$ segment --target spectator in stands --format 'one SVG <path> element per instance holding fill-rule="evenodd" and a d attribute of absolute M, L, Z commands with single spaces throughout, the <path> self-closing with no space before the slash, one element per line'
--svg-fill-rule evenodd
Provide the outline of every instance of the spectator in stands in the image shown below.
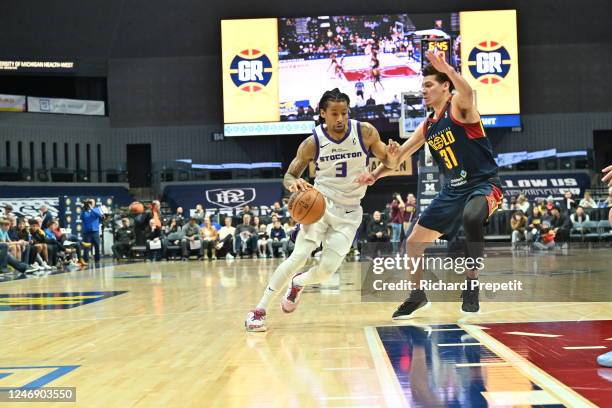
<path fill-rule="evenodd" d="M 115 259 L 119 260 L 123 258 L 128 258 L 130 250 L 132 246 L 135 242 L 135 235 L 133 230 L 130 226 L 130 222 L 129 218 L 125 217 L 121 219 L 122 226 L 115 231 L 114 238 L 114 243 L 112 247 L 113 255 Z"/>
<path fill-rule="evenodd" d="M 277 214 L 273 213 L 271 217 L 270 221 L 266 226 L 266 233 L 269 237 L 271 235 L 271 231 L 274 226 L 275 221 L 279 220 L 279 216 Z"/>
<path fill-rule="evenodd" d="M 262 224 L 260 226 L 259 224 L 258 235 L 258 242 L 257 246 L 258 250 L 258 257 L 266 258 L 267 245 L 269 237 L 268 233 L 267 235 L 266 225 Z M 272 257 L 272 253 L 268 253 L 268 258 Z"/>
<path fill-rule="evenodd" d="M 583 208 L 581 206 L 577 207 L 577 208 L 575 213 L 570 215 L 570 219 L 572 224 L 572 227 L 581 233 L 586 233 L 585 229 L 581 226 L 585 222 L 589 222 L 590 218 L 588 214 L 585 213 Z"/>
<path fill-rule="evenodd" d="M 154 218 L 149 221 L 149 226 L 145 233 L 147 253 L 149 261 L 161 261 L 163 252 L 164 252 L 162 238 L 162 232 L 161 228 L 158 224 Z"/>
<path fill-rule="evenodd" d="M 83 237 L 83 241 L 91 244 L 95 252 L 94 259 L 97 264 L 100 260 L 100 223 L 104 217 L 100 209 L 94 205 L 96 204 L 94 199 L 84 200 L 81 214 Z M 88 261 L 90 249 L 85 250 L 85 260 Z"/>
<path fill-rule="evenodd" d="M 50 253 L 50 249 L 46 243 L 46 236 L 44 232 L 40 227 L 40 222 L 37 220 L 30 220 L 30 234 L 36 253 L 36 259 L 40 266 L 44 269 L 49 270 L 53 270 L 58 269 L 54 266 L 50 266 L 47 262 L 52 262 L 54 254 Z"/>
<path fill-rule="evenodd" d="M 558 203 L 558 206 L 563 214 L 567 214 L 568 215 L 574 212 L 576 207 L 577 206 L 575 201 L 573 200 L 571 191 L 567 190 L 564 194 L 564 198 Z"/>
<path fill-rule="evenodd" d="M 236 227 L 235 235 L 236 239 L 236 251 L 242 258 L 249 255 L 255 259 L 257 251 L 258 231 L 251 225 L 251 217 L 248 213 L 243 215 L 243 222 Z"/>
<path fill-rule="evenodd" d="M 202 225 L 205 217 L 206 216 L 206 212 L 202 204 L 197 204 L 194 212 L 192 216 L 196 219 L 196 223 L 199 225 Z"/>
<path fill-rule="evenodd" d="M 249 205 L 245 205 L 242 209 L 243 210 L 238 213 L 238 215 L 242 220 L 244 215 L 249 215 L 252 220 L 254 216 L 254 215 Z"/>
<path fill-rule="evenodd" d="M 177 226 L 180 228 L 184 225 L 185 221 L 184 216 L 184 211 L 182 207 L 177 207 L 176 213 L 174 217 L 173 217 Z"/>
<path fill-rule="evenodd" d="M 417 210 L 416 203 L 416 198 L 413 193 L 409 193 L 406 200 L 404 209 L 402 215 L 404 236 L 408 236 L 410 230 L 417 217 L 416 210 Z"/>
<path fill-rule="evenodd" d="M 525 215 L 529 214 L 530 203 L 529 202 L 524 194 L 520 194 L 516 199 L 517 209 L 522 211 Z"/>
<path fill-rule="evenodd" d="M 208 257 L 212 260 L 217 260 L 216 251 L 216 247 L 218 239 L 218 231 L 212 224 L 210 217 L 205 217 L 204 221 L 204 225 L 200 231 L 202 242 L 202 251 L 203 257 Z"/>
<path fill-rule="evenodd" d="M 368 221 L 366 228 L 367 242 L 389 242 L 389 236 L 388 227 L 386 223 L 381 220 L 381 214 L 379 211 L 375 211 L 372 216 L 372 219 Z"/>
<path fill-rule="evenodd" d="M 551 226 L 547 223 L 543 223 L 542 226 L 541 233 L 538 239 L 533 244 L 536 249 L 547 250 L 555 248 L 555 234 Z"/>
<path fill-rule="evenodd" d="M 286 197 L 282 199 L 282 208 L 286 216 L 288 216 L 289 212 L 288 209 L 288 205 L 289 199 L 290 198 Z"/>
<path fill-rule="evenodd" d="M 41 218 L 42 218 L 41 228 L 45 231 L 48 227 L 49 222 L 53 219 L 52 215 L 49 211 L 47 206 L 43 204 L 39 209 Z"/>
<path fill-rule="evenodd" d="M 21 222 L 21 228 L 25 230 L 25 220 L 21 217 L 18 222 L 13 215 L 9 211 L 8 218 L 11 224 L 8 233 L 9 238 L 14 244 L 18 246 L 18 256 L 15 258 L 19 261 L 23 261 L 29 263 L 30 252 L 29 237 L 28 235 L 25 240 L 21 239 L 20 234 L 19 226 Z"/>
<path fill-rule="evenodd" d="M 197 218 L 193 217 L 190 217 L 188 223 L 182 227 L 182 235 L 181 244 L 183 257 L 182 260 L 185 261 L 188 259 L 190 254 L 192 250 L 197 251 L 199 259 L 203 259 L 202 254 L 202 245 L 199 230 L 200 229 L 197 223 Z"/>
<path fill-rule="evenodd" d="M 15 258 L 19 261 L 21 256 L 21 249 L 20 245 L 12 241 L 9 235 L 9 231 L 11 227 L 11 222 L 6 218 L 0 218 L 0 243 L 4 243 L 7 244 L 9 253 Z"/>
<path fill-rule="evenodd" d="M 389 205 L 390 211 L 389 223 L 392 232 L 390 241 L 392 245 L 392 250 L 394 253 L 398 251 L 401 237 L 401 232 L 403 224 L 403 216 L 402 214 L 405 208 L 405 205 L 399 193 L 394 193 L 392 201 Z"/>
<path fill-rule="evenodd" d="M 551 195 L 547 197 L 545 206 L 548 213 L 551 214 L 552 209 L 554 208 L 558 208 L 558 204 L 556 203 L 555 202 L 554 197 Z"/>
<path fill-rule="evenodd" d="M 287 238 L 286 239 L 286 234 L 281 224 L 280 220 L 277 218 L 272 221 L 272 227 L 269 233 L 268 232 L 269 238 L 267 242 L 269 256 L 270 255 L 273 257 L 284 257 L 284 251 L 283 247 Z"/>
<path fill-rule="evenodd" d="M 516 249 L 516 243 L 527 239 L 527 227 L 528 219 L 520 209 L 512 215 L 511 222 L 512 236 L 511 240 L 512 244 L 512 249 Z"/>
<path fill-rule="evenodd" d="M 368 99 L 366 101 L 366 106 L 375 106 L 376 104 L 376 102 L 372 95 L 370 95 Z"/>
<path fill-rule="evenodd" d="M 525 236 L 528 241 L 532 239 L 536 240 L 541 232 L 542 222 L 542 214 L 540 205 L 533 208 L 532 215 L 528 217 L 529 234 Z"/>
<path fill-rule="evenodd" d="M 579 207 L 586 208 L 597 208 L 597 204 L 593 199 L 591 196 L 590 192 L 585 192 L 584 195 L 583 199 L 581 199 L 579 203 Z"/>
<path fill-rule="evenodd" d="M 164 226 L 162 230 L 163 240 L 162 244 L 164 249 L 164 258 L 168 260 L 169 254 L 169 247 L 172 246 L 181 246 L 182 234 L 182 225 L 179 225 L 178 221 L 179 217 L 177 211 L 177 216 L 173 217 L 168 224 Z"/>
<path fill-rule="evenodd" d="M 252 218 L 252 223 L 251 223 L 253 227 L 255 227 L 256 230 L 259 231 L 261 225 L 261 221 L 259 216 L 255 216 L 253 217 Z"/>
<path fill-rule="evenodd" d="M 219 230 L 217 247 L 217 253 L 219 257 L 225 256 L 226 260 L 234 259 L 235 257 L 234 247 L 235 233 L 236 228 L 232 226 L 232 217 L 228 215 L 224 218 L 224 226 Z"/>
<path fill-rule="evenodd" d="M 272 209 L 272 213 L 277 215 L 280 219 L 286 218 L 286 210 L 281 206 L 280 202 L 277 201 L 273 203 Z"/>
<path fill-rule="evenodd" d="M 562 213 L 559 208 L 553 208 L 551 212 L 551 216 L 552 216 L 550 225 L 555 235 L 555 242 L 567 243 L 571 227 L 571 223 L 570 219 L 566 214 Z"/>
<path fill-rule="evenodd" d="M 546 200 L 542 198 L 537 198 L 536 201 L 536 205 L 540 210 L 540 214 L 543 215 L 547 214 L 548 212 L 546 205 Z"/>
<path fill-rule="evenodd" d="M 10 204 L 6 204 L 4 207 L 4 217 L 8 219 L 12 215 L 13 209 L 13 208 Z"/>
<path fill-rule="evenodd" d="M 7 266 L 9 265 L 18 272 L 22 274 L 32 273 L 37 271 L 39 269 L 30 266 L 26 263 L 19 261 L 11 255 L 8 250 L 8 245 L 4 243 L 0 243 L 0 273 L 7 273 L 8 271 Z"/>
<path fill-rule="evenodd" d="M 16 241 L 20 242 L 24 242 L 24 248 L 22 256 L 22 260 L 27 263 L 32 267 L 36 269 L 40 268 L 34 259 L 35 257 L 36 251 L 32 242 L 31 241 L 31 236 L 25 218 L 20 218 L 17 223 L 17 235 L 18 239 Z"/>

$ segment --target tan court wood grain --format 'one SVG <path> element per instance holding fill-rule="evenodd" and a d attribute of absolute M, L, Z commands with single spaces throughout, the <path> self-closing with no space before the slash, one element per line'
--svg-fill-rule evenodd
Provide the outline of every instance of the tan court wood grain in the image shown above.
<path fill-rule="evenodd" d="M 335 284 L 324 290 L 304 293 L 299 309 L 292 315 L 283 315 L 275 300 L 269 314 L 269 331 L 265 333 L 245 333 L 243 323 L 245 313 L 255 304 L 278 260 L 243 260 L 235 262 L 135 263 L 0 284 L 0 293 L 23 293 L 124 290 L 128 293 L 72 309 L 48 311 L 0 311 L 0 366 L 81 365 L 78 369 L 49 385 L 77 387 L 78 404 L 47 404 L 43 406 L 122 407 L 233 407 L 385 406 L 384 393 L 365 336 L 364 327 L 393 324 L 388 320 L 397 303 L 360 303 L 360 271 L 358 263 L 344 263 Z M 552 320 L 611 319 L 612 303 L 484 303 L 481 315 L 465 318 L 458 312 L 459 302 L 435 304 L 417 323 L 430 324 L 462 322 L 469 323 Z M 542 291 L 554 290 L 555 286 L 576 285 L 596 293 L 612 289 L 611 256 L 604 251 L 583 252 L 571 256 L 541 259 L 538 263 L 536 275 L 562 269 L 579 272 L 550 277 Z M 507 257 L 490 259 L 488 269 L 525 268 L 526 273 L 533 269 L 533 259 Z M 143 279 L 116 279 L 123 275 L 151 275 Z M 10 386 L 10 376 L 0 380 L 0 386 Z"/>

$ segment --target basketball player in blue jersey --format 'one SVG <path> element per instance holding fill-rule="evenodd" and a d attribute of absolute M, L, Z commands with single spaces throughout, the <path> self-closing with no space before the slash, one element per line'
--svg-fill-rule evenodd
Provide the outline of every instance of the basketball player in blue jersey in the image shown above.
<path fill-rule="evenodd" d="M 422 123 L 413 134 L 400 148 L 399 163 L 405 160 L 427 143 L 435 160 L 444 176 L 445 183 L 440 192 L 422 214 L 407 241 L 408 256 L 418 258 L 422 256 L 426 246 L 442 236 L 450 240 L 463 224 L 467 243 L 467 256 L 475 259 L 484 257 L 484 225 L 491 214 L 497 209 L 502 197 L 501 184 L 497 176 L 497 167 L 490 142 L 483 129 L 480 116 L 474 104 L 473 91 L 467 82 L 444 59 L 443 54 L 427 52 L 430 64 L 423 69 L 422 91 L 425 103 L 435 111 Z M 418 289 L 412 291 L 406 301 L 400 305 L 393 315 L 393 319 L 411 319 L 417 310 L 430 306 L 425 291 Z M 462 292 L 462 311 L 468 313 L 479 312 L 479 288 L 477 284 L 478 270 L 473 268 L 466 273 L 467 289 Z M 370 174 L 366 172 L 355 181 L 369 185 L 392 172 L 393 168 L 381 165 Z M 411 271 L 414 282 L 419 282 L 422 277 L 422 270 Z"/>
<path fill-rule="evenodd" d="M 320 123 L 313 131 L 312 135 L 302 142 L 284 177 L 284 185 L 290 192 L 303 191 L 313 187 L 300 177 L 310 162 L 314 162 L 316 171 L 314 186 L 325 198 L 326 206 L 324 215 L 318 222 L 308 225 L 303 225 L 297 235 L 294 251 L 274 272 L 262 297 L 255 309 L 249 312 L 245 321 L 246 331 L 266 331 L 266 310 L 274 295 L 293 277 L 281 303 L 282 311 L 292 313 L 297 307 L 301 293 L 305 286 L 326 281 L 339 268 L 351 246 L 362 220 L 361 201 L 368 187 L 354 182 L 358 175 L 366 172 L 370 153 L 390 168 L 396 168 L 399 146 L 394 140 L 385 145 L 380 139 L 378 131 L 371 124 L 348 119 L 350 98 L 336 89 L 325 92 L 319 103 Z M 305 272 L 296 274 L 305 264 L 312 253 L 323 242 L 323 249 L 320 262 Z"/>

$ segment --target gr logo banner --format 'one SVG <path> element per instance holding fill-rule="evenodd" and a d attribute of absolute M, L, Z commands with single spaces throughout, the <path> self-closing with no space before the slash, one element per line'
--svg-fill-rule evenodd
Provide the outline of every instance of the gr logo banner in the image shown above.
<path fill-rule="evenodd" d="M 280 121 L 279 87 L 278 68 L 278 26 L 277 19 L 270 18 L 266 19 L 221 20 L 222 54 L 223 103 L 225 124 L 236 123 L 251 123 L 274 122 Z"/>
<path fill-rule="evenodd" d="M 520 113 L 519 94 L 519 69 L 516 18 L 516 10 L 497 10 L 491 11 L 460 12 L 461 45 L 461 68 L 463 76 L 476 93 L 477 106 L 481 115 L 515 115 Z"/>
<path fill-rule="evenodd" d="M 220 207 L 231 208 L 239 208 L 254 201 L 256 197 L 256 190 L 253 188 L 236 188 L 232 189 L 215 189 L 206 191 L 206 197 L 209 202 Z"/>

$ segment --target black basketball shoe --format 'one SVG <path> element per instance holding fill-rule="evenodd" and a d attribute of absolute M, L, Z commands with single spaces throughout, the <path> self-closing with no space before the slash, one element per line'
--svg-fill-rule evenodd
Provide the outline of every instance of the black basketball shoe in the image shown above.
<path fill-rule="evenodd" d="M 413 290 L 410 294 L 408 298 L 401 304 L 393 314 L 392 317 L 393 320 L 404 320 L 413 318 L 416 311 L 421 311 L 426 309 L 430 307 L 431 305 L 426 296 L 425 292 L 422 290 Z"/>
<path fill-rule="evenodd" d="M 472 281 L 477 281 L 477 279 L 466 278 L 467 285 L 467 289 L 462 291 L 462 305 L 461 310 L 465 313 L 479 313 L 479 285 L 477 285 L 472 290 Z"/>

